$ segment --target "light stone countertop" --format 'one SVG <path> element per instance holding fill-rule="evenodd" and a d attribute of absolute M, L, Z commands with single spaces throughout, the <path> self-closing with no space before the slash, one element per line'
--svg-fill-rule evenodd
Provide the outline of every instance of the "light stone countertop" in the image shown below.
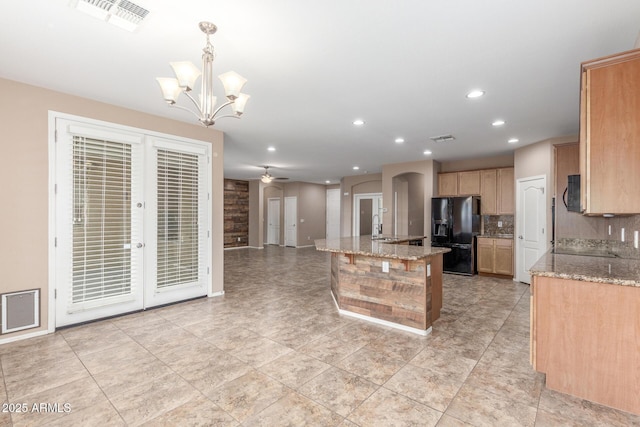
<path fill-rule="evenodd" d="M 370 236 L 358 236 L 333 239 L 321 239 L 315 241 L 316 249 L 320 251 L 358 255 L 385 258 L 415 261 L 419 260 L 443 253 L 450 252 L 449 248 L 440 247 L 422 246 L 403 245 L 386 242 L 382 240 L 372 240 Z M 424 236 L 393 236 L 397 238 L 396 242 L 421 239 Z"/>
<path fill-rule="evenodd" d="M 550 250 L 537 261 L 529 271 L 531 275 L 592 282 L 627 286 L 640 287 L 640 260 L 635 259 L 615 258 L 598 256 L 559 254 L 555 254 Z"/>

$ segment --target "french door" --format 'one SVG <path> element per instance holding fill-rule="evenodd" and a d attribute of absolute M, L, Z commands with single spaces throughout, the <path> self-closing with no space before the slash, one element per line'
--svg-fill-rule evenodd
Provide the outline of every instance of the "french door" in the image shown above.
<path fill-rule="evenodd" d="M 208 194 L 209 190 L 208 147 L 205 143 L 178 141 L 120 128 L 56 118 L 56 147 L 55 164 L 56 174 L 55 217 L 56 253 L 55 294 L 56 326 L 68 325 L 124 313 L 207 294 L 208 285 L 209 211 Z"/>

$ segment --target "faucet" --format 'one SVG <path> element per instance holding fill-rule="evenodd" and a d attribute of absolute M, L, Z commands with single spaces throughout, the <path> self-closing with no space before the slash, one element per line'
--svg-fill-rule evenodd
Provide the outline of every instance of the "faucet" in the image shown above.
<path fill-rule="evenodd" d="M 380 219 L 378 214 L 374 214 L 372 217 L 372 237 L 377 237 L 380 233 L 381 235 L 381 228 L 382 224 L 380 224 Z"/>

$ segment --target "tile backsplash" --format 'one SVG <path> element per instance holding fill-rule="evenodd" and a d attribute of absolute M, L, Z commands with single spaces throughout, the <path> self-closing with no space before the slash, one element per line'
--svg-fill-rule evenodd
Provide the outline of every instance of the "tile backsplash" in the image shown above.
<path fill-rule="evenodd" d="M 514 215 L 482 215 L 483 226 L 483 230 L 482 234 L 485 235 L 510 234 L 514 234 Z M 502 227 L 499 227 L 499 223 L 501 223 Z"/>

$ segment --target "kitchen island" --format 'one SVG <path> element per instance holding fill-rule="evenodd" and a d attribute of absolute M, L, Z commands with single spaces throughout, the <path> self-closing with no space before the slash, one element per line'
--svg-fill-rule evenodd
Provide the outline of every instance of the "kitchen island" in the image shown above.
<path fill-rule="evenodd" d="M 367 236 L 315 240 L 316 250 L 331 252 L 331 293 L 341 314 L 349 315 L 422 335 L 430 334 L 432 323 L 439 317 L 442 304 L 442 255 L 451 249 L 408 245 L 403 242 L 422 240 L 423 236 L 396 236 L 382 235 L 377 240 Z"/>
<path fill-rule="evenodd" d="M 546 374 L 546 386 L 551 389 L 640 415 L 640 260 L 619 258 L 610 253 L 579 250 L 574 254 L 548 252 L 529 270 L 532 276 L 531 297 L 531 362 L 535 370 Z"/>

